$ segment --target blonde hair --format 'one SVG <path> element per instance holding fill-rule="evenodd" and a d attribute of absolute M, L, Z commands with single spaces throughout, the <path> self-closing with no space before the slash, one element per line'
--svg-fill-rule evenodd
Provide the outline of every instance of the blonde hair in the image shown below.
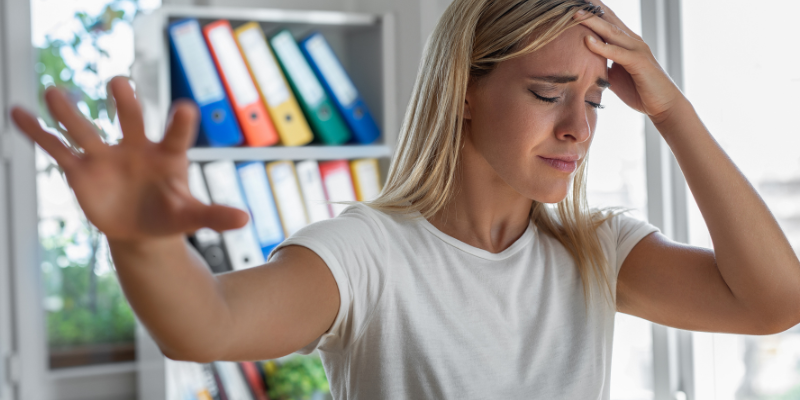
<path fill-rule="evenodd" d="M 454 195 L 454 186 L 462 141 L 463 106 L 469 81 L 489 74 L 498 63 L 533 52 L 547 44 L 567 29 L 578 24 L 571 16 L 581 9 L 594 13 L 600 9 L 583 0 L 454 0 L 444 13 L 428 41 L 410 102 L 402 125 L 398 146 L 390 167 L 385 187 L 377 199 L 368 204 L 372 207 L 388 213 L 404 213 L 419 212 L 427 219 L 447 205 Z M 605 283 L 607 301 L 613 297 L 607 271 L 608 264 L 596 234 L 597 227 L 612 215 L 589 210 L 586 203 L 585 188 L 586 165 L 585 158 L 576 173 L 570 194 L 554 208 L 534 200 L 530 217 L 539 230 L 557 239 L 571 253 L 580 273 L 587 305 L 592 296 L 591 283 Z"/>

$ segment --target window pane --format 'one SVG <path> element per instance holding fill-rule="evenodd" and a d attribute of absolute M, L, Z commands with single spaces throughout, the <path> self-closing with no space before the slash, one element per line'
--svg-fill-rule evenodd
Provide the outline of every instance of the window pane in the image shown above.
<path fill-rule="evenodd" d="M 121 291 L 115 275 L 104 236 L 87 222 L 60 171 L 49 156 L 37 148 L 36 159 L 40 241 L 42 248 L 42 269 L 51 368 L 131 360 L 135 358 L 134 335 L 134 316 Z M 80 110 L 101 128 L 107 141 L 112 142 L 120 137 L 106 109 L 105 96 L 105 82 L 114 75 L 127 74 L 133 58 L 133 37 L 130 22 L 137 11 L 146 5 L 151 8 L 159 3 L 129 0 L 63 1 L 31 0 L 33 41 L 37 51 L 38 92 L 40 96 L 46 87 L 56 85 L 66 88 Z M 42 123 L 54 127 L 41 101 L 39 113 L 43 116 Z"/>
<path fill-rule="evenodd" d="M 646 204 L 644 124 L 644 116 L 627 107 L 610 89 L 605 91 L 602 102 L 607 107 L 599 111 L 599 119 L 589 159 L 588 186 L 588 200 L 591 207 L 622 207 L 631 209 L 630 215 L 646 221 Z M 617 312 L 613 349 L 611 379 L 611 398 L 615 400 L 647 400 L 653 397 L 652 322 Z M 625 24 L 637 33 L 641 34 L 641 16 L 639 0 L 605 0 L 605 4 L 615 12 Z"/>
<path fill-rule="evenodd" d="M 796 22 L 789 11 L 798 3 L 791 0 L 775 0 L 763 8 L 743 0 L 726 1 L 722 7 L 717 1 L 683 1 L 683 27 L 686 93 L 706 125 L 720 144 L 761 195 L 777 219 L 796 251 L 800 245 L 800 133 L 796 120 L 796 110 L 800 109 L 800 48 L 796 40 Z M 778 335 L 758 336 L 694 333 L 695 363 L 697 399 L 800 399 L 800 328 L 796 327 Z M 711 242 L 704 222 L 694 202 L 690 196 L 690 240 L 693 245 L 711 247 Z"/>

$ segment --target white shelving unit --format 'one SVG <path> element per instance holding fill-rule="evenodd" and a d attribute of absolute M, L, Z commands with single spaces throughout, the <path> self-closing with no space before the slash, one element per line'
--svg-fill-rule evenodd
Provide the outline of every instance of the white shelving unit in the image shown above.
<path fill-rule="evenodd" d="M 197 18 L 202 25 L 220 19 L 228 19 L 234 28 L 250 21 L 259 22 L 266 34 L 287 27 L 298 39 L 313 31 L 320 31 L 326 38 L 356 85 L 382 131 L 381 139 L 370 145 L 362 145 L 281 147 L 192 148 L 187 154 L 191 161 L 204 162 L 224 159 L 237 161 L 301 160 L 306 159 L 329 160 L 336 159 L 379 158 L 384 177 L 397 140 L 398 124 L 396 101 L 395 39 L 394 20 L 391 14 L 375 14 L 314 11 L 205 7 L 164 6 L 152 14 L 140 16 L 134 23 L 136 56 L 132 71 L 138 97 L 143 106 L 147 133 L 152 140 L 159 140 L 168 115 L 171 102 L 170 83 L 170 55 L 166 29 L 171 22 L 186 18 Z M 138 394 L 140 399 L 161 400 L 167 397 L 165 359 L 146 330 L 139 326 L 137 333 Z"/>
<path fill-rule="evenodd" d="M 194 148 L 189 150 L 188 157 L 191 161 L 203 162 L 221 159 L 229 159 L 235 161 L 262 160 L 272 160 L 285 159 L 294 160 L 313 159 L 322 160 L 368 158 L 383 158 L 390 157 L 391 153 L 390 147 L 386 145 L 355 145 L 353 146 L 309 146 L 287 147 L 253 147 L 231 148 Z"/>

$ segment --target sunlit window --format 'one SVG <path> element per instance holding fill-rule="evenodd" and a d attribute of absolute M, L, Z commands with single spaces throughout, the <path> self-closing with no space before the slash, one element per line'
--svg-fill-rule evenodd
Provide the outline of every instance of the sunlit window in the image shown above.
<path fill-rule="evenodd" d="M 40 242 L 42 247 L 43 302 L 46 314 L 51 368 L 58 368 L 135 359 L 134 317 L 119 287 L 104 236 L 87 221 L 55 162 L 37 146 L 36 160 Z M 105 101 L 105 82 L 114 75 L 127 75 L 133 59 L 133 32 L 130 24 L 136 12 L 160 5 L 160 1 L 110 0 L 78 1 L 32 0 L 32 41 L 37 51 L 36 68 L 42 125 L 57 127 L 48 116 L 41 95 L 46 87 L 57 85 L 66 89 L 81 111 L 95 123 L 105 140 L 113 142 L 119 139 L 119 131 L 115 126 L 115 117 Z"/>
<path fill-rule="evenodd" d="M 797 42 L 797 23 L 791 12 L 797 4 L 794 0 L 780 0 L 757 4 L 743 0 L 733 0 L 722 3 L 710 1 L 683 1 L 683 26 L 686 92 L 705 124 L 720 144 L 761 195 L 777 219 L 795 250 L 800 250 L 800 130 L 797 123 L 797 111 L 800 107 L 800 48 Z M 700 333 L 694 334 L 697 399 L 726 400 L 800 399 L 800 328 L 796 327 L 784 333 L 768 336 L 752 336 Z M 706 226 L 691 197 L 690 238 L 693 245 L 712 247 Z"/>

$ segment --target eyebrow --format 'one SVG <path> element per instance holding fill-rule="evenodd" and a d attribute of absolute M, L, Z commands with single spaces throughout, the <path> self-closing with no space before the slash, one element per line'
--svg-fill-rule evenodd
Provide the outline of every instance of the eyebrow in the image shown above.
<path fill-rule="evenodd" d="M 550 75 L 546 76 L 533 76 L 529 79 L 535 80 L 542 81 L 559 84 L 568 83 L 572 82 L 577 81 L 578 77 L 577 76 L 563 75 Z M 606 88 L 610 87 L 610 83 L 606 80 L 602 78 L 597 78 L 595 84 L 602 88 Z"/>

